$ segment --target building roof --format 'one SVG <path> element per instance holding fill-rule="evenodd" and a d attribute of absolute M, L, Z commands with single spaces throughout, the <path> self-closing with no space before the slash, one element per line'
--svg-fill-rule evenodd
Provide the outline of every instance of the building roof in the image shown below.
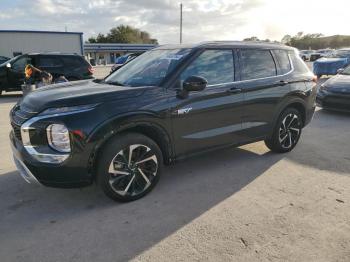
<path fill-rule="evenodd" d="M 146 51 L 153 48 L 157 47 L 157 45 L 151 44 L 132 44 L 112 43 L 85 43 L 84 45 L 84 49 L 86 52 L 111 51 L 127 51 L 131 52 L 136 51 Z"/>
<path fill-rule="evenodd" d="M 46 31 L 30 30 L 0 30 L 0 33 L 38 33 L 55 34 L 77 34 L 81 35 L 84 33 L 80 32 L 71 32 L 55 31 Z"/>

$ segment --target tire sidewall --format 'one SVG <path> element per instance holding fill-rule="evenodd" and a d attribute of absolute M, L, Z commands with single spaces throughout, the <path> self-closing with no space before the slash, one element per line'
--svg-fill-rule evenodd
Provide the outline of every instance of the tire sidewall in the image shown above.
<path fill-rule="evenodd" d="M 127 202 L 135 200 L 141 198 L 150 192 L 155 187 L 159 180 L 162 171 L 163 163 L 163 159 L 161 151 L 158 146 L 154 141 L 147 137 L 141 134 L 133 133 L 125 133 L 127 134 L 118 135 L 108 140 L 102 150 L 103 151 L 99 158 L 98 162 L 97 173 L 97 182 L 107 196 L 116 201 Z M 156 175 L 153 180 L 150 186 L 143 192 L 135 196 L 124 196 L 120 195 L 113 190 L 109 183 L 110 174 L 108 173 L 108 169 L 111 162 L 120 150 L 126 148 L 132 144 L 140 144 L 148 146 L 155 154 L 157 158 L 158 166 Z"/>

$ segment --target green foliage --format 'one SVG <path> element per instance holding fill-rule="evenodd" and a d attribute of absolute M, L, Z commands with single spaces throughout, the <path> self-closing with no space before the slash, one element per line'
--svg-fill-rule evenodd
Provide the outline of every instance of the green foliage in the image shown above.
<path fill-rule="evenodd" d="M 298 34 L 292 37 L 290 35 L 286 35 L 282 38 L 281 42 L 287 45 L 295 47 L 299 49 L 316 49 L 335 48 L 350 47 L 350 36 L 342 35 L 338 35 L 326 37 L 319 33 L 313 34 L 303 34 L 303 32 L 299 32 Z"/>
<path fill-rule="evenodd" d="M 110 32 L 106 35 L 100 33 L 95 37 L 90 37 L 88 40 L 89 43 L 128 43 L 151 44 L 158 44 L 158 43 L 157 39 L 153 39 L 151 38 L 149 33 L 127 25 L 121 25 L 110 29 Z"/>

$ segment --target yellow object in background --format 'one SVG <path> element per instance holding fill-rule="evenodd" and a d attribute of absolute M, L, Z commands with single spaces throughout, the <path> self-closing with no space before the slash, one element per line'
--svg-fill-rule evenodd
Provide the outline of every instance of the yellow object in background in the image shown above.
<path fill-rule="evenodd" d="M 25 70 L 25 77 L 28 79 L 32 76 L 33 72 L 33 70 L 31 66 L 32 65 L 26 65 Z"/>

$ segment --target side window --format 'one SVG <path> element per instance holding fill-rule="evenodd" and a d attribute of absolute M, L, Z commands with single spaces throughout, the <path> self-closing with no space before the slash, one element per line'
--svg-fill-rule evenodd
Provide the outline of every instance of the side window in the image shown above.
<path fill-rule="evenodd" d="M 12 64 L 12 68 L 13 70 L 18 72 L 23 71 L 24 73 L 24 69 L 27 64 L 31 64 L 31 58 L 26 56 L 22 57 L 18 59 Z"/>
<path fill-rule="evenodd" d="M 281 70 L 280 74 L 285 74 L 291 71 L 291 67 L 290 60 L 288 54 L 288 52 L 284 50 L 273 50 L 273 52 L 275 56 L 277 59 L 279 66 L 280 72 Z"/>
<path fill-rule="evenodd" d="M 60 59 L 55 57 L 45 56 L 41 56 L 39 59 L 39 67 L 58 67 L 62 65 Z"/>
<path fill-rule="evenodd" d="M 200 76 L 204 78 L 208 81 L 208 85 L 212 85 L 226 83 L 234 81 L 234 71 L 233 50 L 206 50 L 189 65 L 181 74 L 180 79 L 183 81 L 188 77 L 193 75 Z"/>
<path fill-rule="evenodd" d="M 269 50 L 265 50 L 243 49 L 241 52 L 242 77 L 242 80 L 247 80 L 267 77 L 276 76 L 276 66 L 272 56 Z"/>
<path fill-rule="evenodd" d="M 310 71 L 306 64 L 304 62 L 300 57 L 300 56 L 295 53 L 296 52 L 290 51 L 289 54 L 291 58 L 292 64 L 293 62 L 294 71 L 301 74 L 308 73 Z"/>
<path fill-rule="evenodd" d="M 71 57 L 65 56 L 67 57 L 62 57 L 62 59 L 64 63 L 65 66 L 68 67 L 76 68 L 82 66 L 84 63 L 83 59 L 79 57 L 69 56 Z"/>

